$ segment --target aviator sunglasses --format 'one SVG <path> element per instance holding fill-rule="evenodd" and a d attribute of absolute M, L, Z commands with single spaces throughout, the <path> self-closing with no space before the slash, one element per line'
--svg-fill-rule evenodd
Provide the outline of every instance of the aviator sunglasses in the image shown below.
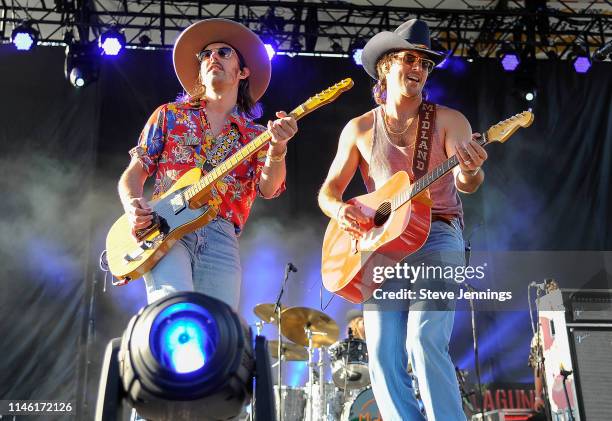
<path fill-rule="evenodd" d="M 208 59 L 212 56 L 213 52 L 217 52 L 220 58 L 225 59 L 229 59 L 233 55 L 234 51 L 231 47 L 222 47 L 218 48 L 207 49 L 203 50 L 196 55 L 197 59 L 201 62 Z"/>
<path fill-rule="evenodd" d="M 421 67 L 427 71 L 427 73 L 431 73 L 431 72 L 435 66 L 434 62 L 428 59 L 424 58 L 408 53 L 398 53 L 396 56 L 405 64 L 412 66 L 417 62 L 420 62 Z"/>

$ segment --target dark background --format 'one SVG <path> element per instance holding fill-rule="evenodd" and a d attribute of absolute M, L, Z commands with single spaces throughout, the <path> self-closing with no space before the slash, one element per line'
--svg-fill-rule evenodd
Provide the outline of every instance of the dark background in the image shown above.
<path fill-rule="evenodd" d="M 119 336 L 130 318 L 145 302 L 144 288 L 139 280 L 124 287 L 113 287 L 97 267 L 108 227 L 121 213 L 115 185 L 129 159 L 127 152 L 135 143 L 148 116 L 159 104 L 170 101 L 181 92 L 174 74 L 170 52 L 128 51 L 121 56 L 103 62 L 99 82 L 78 91 L 63 78 L 64 49 L 48 47 L 20 54 L 10 46 L 0 46 L 0 144 L 0 178 L 2 197 L 0 201 L 0 399 L 70 400 L 77 404 L 77 419 L 92 419 L 102 353 L 109 338 Z M 456 59 L 448 69 L 435 71 L 428 83 L 431 100 L 463 111 L 476 132 L 531 106 L 537 118 L 532 126 L 516 133 L 506 144 L 489 146 L 489 161 L 485 164 L 486 182 L 476 194 L 462 197 L 466 213 L 466 232 L 475 250 L 508 251 L 565 250 L 610 250 L 612 242 L 608 218 L 611 213 L 612 127 L 610 63 L 595 63 L 586 75 L 577 75 L 569 62 L 539 61 L 528 75 L 538 88 L 536 101 L 528 105 L 517 93 L 521 83 L 516 74 L 505 73 L 496 60 L 483 60 L 471 65 Z M 299 121 L 299 132 L 289 147 L 287 193 L 273 201 L 258 200 L 240 242 L 244 273 L 241 312 L 250 324 L 256 320 L 251 311 L 256 303 L 274 301 L 288 260 L 300 268 L 289 284 L 284 303 L 318 308 L 332 296 L 320 290 L 320 247 L 327 220 L 317 208 L 316 195 L 334 155 L 341 129 L 348 120 L 372 108 L 369 77 L 349 59 L 277 56 L 273 61 L 273 80 L 263 100 L 264 122 L 278 109 L 288 110 L 345 77 L 353 77 L 356 86 L 335 102 Z M 526 365 L 530 335 L 528 312 L 524 311 L 479 313 L 484 382 L 531 382 L 531 374 Z M 458 366 L 473 371 L 469 314 L 458 311 L 451 351 Z M 326 310 L 345 329 L 344 313 L 351 306 L 336 297 Z M 287 381 L 291 385 L 301 384 L 307 373 L 303 364 L 292 363 Z M 345 197 L 365 192 L 360 179 L 356 177 Z M 583 285 L 588 278 L 558 279 L 563 286 Z M 533 279 L 529 278 L 516 288 L 523 291 Z M 275 335 L 270 326 L 263 333 Z"/>

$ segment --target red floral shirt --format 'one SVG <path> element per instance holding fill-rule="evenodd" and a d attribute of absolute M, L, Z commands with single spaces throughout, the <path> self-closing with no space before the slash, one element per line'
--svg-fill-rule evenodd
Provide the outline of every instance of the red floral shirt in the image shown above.
<path fill-rule="evenodd" d="M 137 158 L 149 175 L 156 174 L 153 199 L 157 198 L 167 191 L 184 173 L 196 166 L 205 172 L 204 165 L 207 161 L 213 167 L 224 161 L 246 144 L 263 132 L 265 128 L 243 117 L 234 109 L 217 138 L 213 136 L 205 114 L 205 103 L 200 107 L 190 105 L 186 103 L 169 103 L 158 107 L 148 120 L 140 136 L 138 145 L 129 151 L 131 156 Z M 220 209 L 219 216 L 233 223 L 238 233 L 242 230 L 256 196 L 259 192 L 259 183 L 263 167 L 265 163 L 268 146 L 266 145 L 216 183 L 218 194 L 214 199 L 219 201 Z M 274 197 L 286 190 L 284 181 Z M 228 145 L 230 151 L 226 154 Z"/>

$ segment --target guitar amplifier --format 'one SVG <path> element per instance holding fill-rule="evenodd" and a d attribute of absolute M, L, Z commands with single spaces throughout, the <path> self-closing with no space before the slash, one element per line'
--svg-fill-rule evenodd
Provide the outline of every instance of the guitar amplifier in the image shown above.
<path fill-rule="evenodd" d="M 612 290 L 574 290 L 562 289 L 551 292 L 538 300 L 539 319 L 543 352 L 546 387 L 553 419 L 562 421 L 574 419 L 576 421 L 590 421 L 609 420 L 612 413 L 612 399 L 602 399 L 612 388 L 612 301 Z M 572 373 L 567 376 L 565 382 L 562 370 Z"/>

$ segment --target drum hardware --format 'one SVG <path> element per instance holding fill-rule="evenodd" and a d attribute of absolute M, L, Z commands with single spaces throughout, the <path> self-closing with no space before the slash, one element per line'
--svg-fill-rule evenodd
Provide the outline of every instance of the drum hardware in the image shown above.
<path fill-rule="evenodd" d="M 303 347 L 299 345 L 286 341 L 282 341 L 280 349 L 281 349 L 281 357 L 283 361 L 305 361 L 308 359 L 308 355 L 307 350 Z M 268 342 L 269 351 L 272 358 L 278 359 L 279 357 L 278 351 L 279 345 L 277 340 L 273 340 Z"/>

